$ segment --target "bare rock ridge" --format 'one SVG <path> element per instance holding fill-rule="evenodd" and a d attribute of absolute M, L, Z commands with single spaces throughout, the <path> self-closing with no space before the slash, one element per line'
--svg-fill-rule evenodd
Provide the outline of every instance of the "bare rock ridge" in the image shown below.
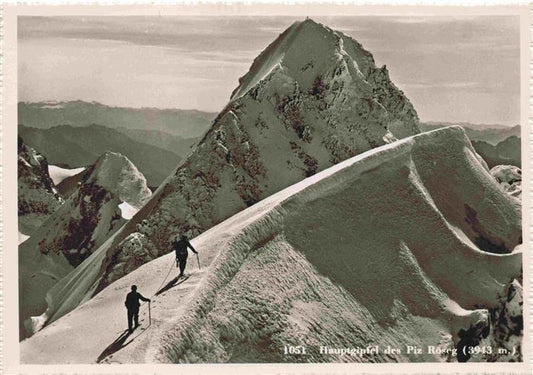
<path fill-rule="evenodd" d="M 131 248 L 129 235 L 137 231 L 136 239 L 142 238 L 145 257 L 155 252 L 159 256 L 169 251 L 168 241 L 171 236 L 184 231 L 193 237 L 245 208 L 278 191 L 347 158 L 402 137 L 418 133 L 418 117 L 409 100 L 391 83 L 386 68 L 377 68 L 370 53 L 364 50 L 360 44 L 343 34 L 329 29 L 310 20 L 295 24 L 282 34 L 258 57 L 233 94 L 230 102 L 215 120 L 213 125 L 192 153 L 165 182 L 151 202 L 108 244 L 109 250 L 103 265 L 99 290 L 131 270 L 134 263 L 121 253 L 124 248 Z"/>
<path fill-rule="evenodd" d="M 63 201 L 54 184 L 48 172 L 48 164 L 46 159 L 34 149 L 26 145 L 23 140 L 19 136 L 18 141 L 18 204 L 19 232 L 29 235 L 36 229 L 54 212 L 60 207 Z"/>
<path fill-rule="evenodd" d="M 82 293 L 94 280 L 81 273 L 75 278 L 65 279 L 49 293 L 49 301 L 55 309 L 72 302 L 71 313 L 54 322 L 21 344 L 21 362 L 26 363 L 86 363 L 109 360 L 116 363 L 286 362 L 351 362 L 462 361 L 470 358 L 451 355 L 453 351 L 487 342 L 498 344 L 501 337 L 521 337 L 520 280 L 522 264 L 520 204 L 500 188 L 460 127 L 451 127 L 417 135 L 366 152 L 331 167 L 281 191 L 242 211 L 193 239 L 193 245 L 202 251 L 202 269 L 191 268 L 191 276 L 186 283 L 153 298 L 152 321 L 149 335 L 139 334 L 110 358 L 106 358 L 104 348 L 114 341 L 125 320 L 115 312 L 121 311 L 123 302 L 117 295 L 124 295 L 132 284 L 140 284 L 147 295 L 155 294 L 174 259 L 172 253 L 147 263 L 110 285 L 89 301 L 90 293 L 82 298 L 86 303 L 76 309 L 74 293 Z M 378 344 L 383 350 L 375 355 L 322 354 L 318 348 L 325 343 L 332 348 L 362 348 Z M 436 351 L 415 355 L 408 352 L 385 354 L 384 347 L 405 348 L 409 343 L 422 347 L 432 346 Z M 283 355 L 283 345 L 303 345 L 309 347 L 306 357 Z M 102 246 L 80 266 L 90 270 L 107 250 Z M 503 254 L 492 254 L 487 243 L 497 244 Z M 513 320 L 513 332 L 502 329 L 506 320 Z M 89 339 L 101 344 L 78 350 Z M 149 314 L 143 310 L 141 317 L 146 324 Z M 93 316 L 100 317 L 93 323 L 85 323 Z M 487 358 L 475 357 L 469 359 L 487 362 Z M 521 353 L 516 352 L 512 360 L 520 360 Z"/>
<path fill-rule="evenodd" d="M 19 246 L 19 272 L 21 308 L 21 324 L 30 316 L 41 315 L 46 308 L 45 297 L 46 291 L 65 275 L 78 266 L 112 234 L 126 222 L 121 212 L 121 204 L 126 203 L 130 207 L 139 209 L 152 195 L 147 187 L 145 178 L 127 158 L 120 154 L 107 152 L 85 171 L 77 189 L 53 215 L 27 240 Z M 23 333 L 31 333 L 33 325 L 27 322 Z"/>

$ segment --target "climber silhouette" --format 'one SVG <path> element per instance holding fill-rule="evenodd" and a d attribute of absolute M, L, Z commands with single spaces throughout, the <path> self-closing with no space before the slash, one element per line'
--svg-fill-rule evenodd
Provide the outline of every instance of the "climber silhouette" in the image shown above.
<path fill-rule="evenodd" d="M 143 296 L 137 292 L 137 286 L 132 284 L 131 288 L 131 292 L 128 293 L 126 298 L 125 305 L 127 309 L 128 323 L 128 330 L 131 335 L 132 331 L 139 326 L 138 316 L 140 304 L 139 300 L 150 302 L 151 300 Z M 132 328 L 133 321 L 136 325 Z"/>
<path fill-rule="evenodd" d="M 195 254 L 199 254 L 193 247 L 188 240 L 187 235 L 182 235 L 179 241 L 173 241 L 172 247 L 175 251 L 176 255 L 176 268 L 179 264 L 180 272 L 179 277 L 184 276 L 184 272 L 186 267 L 187 262 L 188 254 L 187 248 L 190 248 Z"/>

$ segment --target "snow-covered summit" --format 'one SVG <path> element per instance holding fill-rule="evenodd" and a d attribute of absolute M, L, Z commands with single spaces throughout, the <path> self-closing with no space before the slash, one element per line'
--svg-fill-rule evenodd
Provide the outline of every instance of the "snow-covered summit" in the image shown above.
<path fill-rule="evenodd" d="M 285 31 L 256 58 L 247 74 L 239 79 L 239 85 L 233 92 L 230 99 L 234 100 L 257 88 L 266 81 L 273 80 L 272 76 L 280 75 L 290 77 L 302 92 L 310 92 L 317 96 L 323 96 L 327 90 L 337 91 L 346 85 L 358 93 L 351 104 L 357 105 L 357 100 L 363 99 L 387 112 L 404 112 L 401 125 L 390 127 L 383 123 L 384 127 L 391 131 L 393 136 L 399 138 L 418 133 L 418 118 L 412 105 L 399 89 L 390 81 L 388 72 L 385 66 L 378 68 L 371 53 L 364 49 L 359 42 L 340 32 L 335 31 L 308 18 L 304 21 L 296 22 Z"/>
<path fill-rule="evenodd" d="M 145 177 L 143 175 L 127 157 L 122 154 L 108 151 L 98 158 L 87 182 L 94 183 L 115 194 L 122 202 L 126 202 L 132 206 L 140 208 L 152 194 L 147 186 Z"/>
<path fill-rule="evenodd" d="M 243 95 L 256 85 L 276 68 L 280 69 L 297 81 L 303 90 L 310 88 L 317 75 L 321 75 L 330 70 L 341 60 L 346 59 L 346 63 L 350 62 L 353 73 L 360 74 L 362 79 L 367 72 L 370 66 L 375 64 L 371 54 L 364 50 L 361 45 L 339 32 L 334 31 L 308 18 L 304 21 L 296 22 L 286 30 L 255 59 L 247 74 L 240 78 L 239 85 L 234 91 L 230 98 L 235 99 Z M 348 46 L 349 53 L 344 49 L 345 37 L 349 42 Z"/>
<path fill-rule="evenodd" d="M 161 255 L 168 251 L 168 237 L 182 231 L 194 236 L 241 210 L 282 189 L 341 161 L 370 149 L 419 132 L 417 115 L 409 100 L 392 83 L 385 68 L 377 68 L 371 55 L 352 39 L 307 19 L 290 27 L 258 57 L 235 91 L 230 102 L 218 116 L 197 147 L 160 188 L 158 194 L 142 213 L 134 218 L 137 228 L 131 225 L 116 239 L 122 241 L 135 229 L 145 235 Z M 110 267 L 116 266 L 108 261 Z"/>

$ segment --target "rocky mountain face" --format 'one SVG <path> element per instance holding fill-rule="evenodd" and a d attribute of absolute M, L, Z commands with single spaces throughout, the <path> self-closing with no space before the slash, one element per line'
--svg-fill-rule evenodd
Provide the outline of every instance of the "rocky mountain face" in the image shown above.
<path fill-rule="evenodd" d="M 57 189 L 63 197 L 67 198 L 76 192 L 82 181 L 87 175 L 88 169 L 86 168 L 78 173 L 67 177 L 57 184 Z"/>
<path fill-rule="evenodd" d="M 282 189 L 345 159 L 400 138 L 418 133 L 418 117 L 411 103 L 390 80 L 387 69 L 376 67 L 372 55 L 352 38 L 309 20 L 293 24 L 256 58 L 248 73 L 240 79 L 240 84 L 234 91 L 230 102 L 215 120 L 213 125 L 187 160 L 182 163 L 160 191 L 153 205 L 149 205 L 137 219 L 139 225 L 134 229 L 146 237 L 147 249 L 154 246 L 159 256 L 169 251 L 168 238 L 183 231 L 193 237 L 239 211 Z M 127 238 L 111 250 L 105 266 L 104 285 L 124 275 L 118 253 L 130 245 Z"/>
<path fill-rule="evenodd" d="M 309 20 L 294 24 L 277 38 L 255 61 L 234 92 L 229 103 L 216 118 L 212 126 L 189 156 L 154 194 L 152 198 L 114 237 L 104 244 L 91 261 L 102 266 L 96 272 L 92 266 L 84 271 L 76 271 L 76 276 L 89 280 L 87 293 L 95 293 L 148 260 L 170 251 L 169 239 L 180 232 L 195 236 L 227 218 L 290 185 L 348 158 L 397 139 L 418 133 L 418 117 L 411 103 L 390 80 L 386 67 L 376 67 L 372 55 L 352 38 Z"/>
<path fill-rule="evenodd" d="M 76 190 L 54 214 L 26 241 L 19 247 L 19 272 L 21 307 L 21 323 L 30 316 L 42 314 L 46 308 L 45 295 L 48 289 L 64 276 L 79 265 L 112 234 L 126 222 L 123 212 L 124 204 L 138 210 L 151 196 L 144 177 L 126 157 L 117 153 L 107 152 L 100 157 L 97 162 L 85 171 Z M 25 332 L 32 332 L 33 323 L 25 327 Z"/>
<path fill-rule="evenodd" d="M 60 207 L 63 201 L 54 184 L 49 174 L 48 167 L 48 163 L 45 157 L 40 154 L 34 149 L 26 145 L 21 137 L 18 137 L 18 206 L 19 232 L 29 236 L 34 231 L 53 213 Z"/>

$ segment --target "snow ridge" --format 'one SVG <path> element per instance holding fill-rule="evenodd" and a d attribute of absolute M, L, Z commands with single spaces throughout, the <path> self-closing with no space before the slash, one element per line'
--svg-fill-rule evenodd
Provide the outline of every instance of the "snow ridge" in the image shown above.
<path fill-rule="evenodd" d="M 149 339 L 140 337 L 114 356 L 114 361 L 131 362 L 133 357 L 142 362 L 249 362 L 253 359 L 270 362 L 298 361 L 298 357 L 283 356 L 279 348 L 286 344 L 300 345 L 302 340 L 312 346 L 327 342 L 336 347 L 403 346 L 406 341 L 451 350 L 483 342 L 497 347 L 499 327 L 488 315 L 514 314 L 513 320 L 521 319 L 521 309 L 503 310 L 504 304 L 515 305 L 521 288 L 512 285 L 513 279 L 520 277 L 522 264 L 520 207 L 516 200 L 505 194 L 475 154 L 461 127 L 452 127 L 422 134 L 374 149 L 333 166 L 271 196 L 215 226 L 194 239 L 193 245 L 201 251 L 202 270 L 194 271 L 184 287 L 178 286 L 153 300 L 157 308 Z M 54 352 L 68 363 L 85 363 L 103 359 L 98 348 L 82 353 L 76 349 L 86 334 L 66 335 L 71 327 L 82 330 L 88 315 L 99 315 L 98 332 L 116 332 L 121 321 L 114 318 L 122 301 L 117 301 L 117 293 L 125 293 L 132 282 L 154 294 L 172 261 L 173 253 L 142 266 L 103 290 L 96 299 L 76 287 L 82 283 L 94 285 L 86 272 L 61 282 L 65 288 L 58 294 L 50 292 L 50 302 L 56 309 L 65 307 L 54 303 L 68 295 L 73 308 L 77 305 L 75 297 L 87 302 L 20 345 L 23 363 L 54 362 Z M 446 354 L 356 356 L 327 357 L 314 350 L 305 361 L 453 361 L 458 359 Z M 89 269 L 98 263 L 96 252 L 81 266 Z M 105 340 L 112 342 L 115 336 L 105 334 Z M 54 350 L 59 344 L 67 349 L 62 351 Z M 44 355 L 39 350 L 43 347 L 50 348 Z M 68 336 L 68 344 L 58 338 Z"/>

